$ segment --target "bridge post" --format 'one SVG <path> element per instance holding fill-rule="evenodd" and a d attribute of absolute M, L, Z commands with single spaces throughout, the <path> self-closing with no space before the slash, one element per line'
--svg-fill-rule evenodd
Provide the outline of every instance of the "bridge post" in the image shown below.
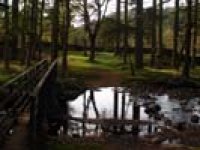
<path fill-rule="evenodd" d="M 87 107 L 86 109 L 87 105 L 86 93 L 84 93 L 83 100 L 83 121 L 82 125 L 83 131 L 83 135 L 81 136 L 85 137 L 86 132 L 85 129 L 86 131 L 85 121 L 87 118 L 87 109 L 86 111 Z"/>
<path fill-rule="evenodd" d="M 139 122 L 140 118 L 140 106 L 136 103 L 138 102 L 134 102 L 133 105 L 133 113 L 132 111 L 133 115 L 133 120 L 138 120 Z M 136 126 L 136 124 L 132 126 L 132 129 L 133 135 L 138 135 L 139 129 L 139 125 L 137 124 Z"/>
<path fill-rule="evenodd" d="M 125 109 L 126 97 L 125 92 L 123 89 L 122 96 L 122 102 L 121 106 L 122 104 L 121 109 L 121 119 L 124 120 L 125 118 Z M 121 127 L 122 132 L 123 130 L 124 132 L 125 127 L 123 124 Z"/>
<path fill-rule="evenodd" d="M 118 118 L 118 90 L 116 87 L 114 90 L 114 111 L 113 109 L 114 113 L 113 111 L 114 119 L 117 120 Z M 117 126 L 116 125 L 112 128 L 114 128 L 114 132 L 117 132 Z"/>

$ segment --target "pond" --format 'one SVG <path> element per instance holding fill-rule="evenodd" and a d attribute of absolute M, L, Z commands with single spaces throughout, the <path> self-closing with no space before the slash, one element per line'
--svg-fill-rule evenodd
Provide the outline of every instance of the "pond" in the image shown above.
<path fill-rule="evenodd" d="M 151 133 L 155 131 L 157 126 L 165 126 L 170 123 L 171 124 L 185 123 L 190 124 L 199 124 L 200 110 L 200 99 L 198 98 L 179 100 L 170 98 L 166 93 L 160 96 L 154 95 L 150 93 L 144 96 L 135 96 L 133 91 L 129 89 L 121 87 L 109 87 L 101 88 L 88 90 L 83 94 L 76 99 L 70 102 L 69 104 L 72 109 L 71 116 L 75 118 L 82 118 L 86 117 L 92 119 L 98 118 L 107 119 L 130 120 L 134 119 L 153 122 L 151 126 L 145 125 L 139 125 L 138 135 L 145 135 Z M 75 126 L 73 132 L 78 132 L 83 135 L 83 124 L 75 121 L 73 122 L 77 129 L 82 129 L 75 131 Z M 86 124 L 87 129 L 94 129 L 97 127 L 93 124 Z M 133 128 L 129 125 L 125 126 L 125 128 L 128 131 Z M 93 134 L 97 134 L 94 132 L 87 132 L 88 135 Z M 103 130 L 99 130 L 100 134 Z"/>

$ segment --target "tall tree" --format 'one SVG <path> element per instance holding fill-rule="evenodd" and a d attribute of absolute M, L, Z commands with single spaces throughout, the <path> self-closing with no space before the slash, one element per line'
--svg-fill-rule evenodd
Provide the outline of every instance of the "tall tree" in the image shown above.
<path fill-rule="evenodd" d="M 116 11 L 116 19 L 117 29 L 116 44 L 116 54 L 120 52 L 120 42 L 121 30 L 120 26 L 121 20 L 121 0 L 117 0 Z"/>
<path fill-rule="evenodd" d="M 174 25 L 174 33 L 173 50 L 172 65 L 175 67 L 177 67 L 177 55 L 178 49 L 179 33 L 179 0 L 175 0 L 175 10 Z"/>
<path fill-rule="evenodd" d="M 194 24 L 194 28 L 193 43 L 192 58 L 192 62 L 193 68 L 195 65 L 195 60 L 197 51 L 197 47 L 198 35 L 198 21 L 199 15 L 198 17 L 199 4 L 198 0 L 195 0 L 194 5 L 194 22 L 193 20 Z"/>
<path fill-rule="evenodd" d="M 137 0 L 136 15 L 136 36 L 135 53 L 135 67 L 138 69 L 142 69 L 143 67 L 143 35 L 144 31 L 143 24 L 143 0 Z"/>
<path fill-rule="evenodd" d="M 63 47 L 63 51 L 62 66 L 63 74 L 65 74 L 67 70 L 68 62 L 68 40 L 69 34 L 70 18 L 70 0 L 66 0 L 65 3 L 65 7 L 64 20 L 63 22 L 64 26 L 64 32 L 63 41 L 64 41 L 63 45 L 64 43 Z"/>
<path fill-rule="evenodd" d="M 128 0 L 125 0 L 124 9 L 124 14 L 125 22 L 125 26 L 124 30 L 125 28 L 124 35 L 124 44 L 123 57 L 123 61 L 125 65 L 127 62 L 127 56 L 128 42 Z"/>
<path fill-rule="evenodd" d="M 5 32 L 5 36 L 4 51 L 4 68 L 7 70 L 9 70 L 10 66 L 10 47 L 9 49 L 10 42 L 10 38 L 9 23 L 10 23 L 9 18 L 9 7 L 5 9 L 5 17 L 4 22 Z M 8 0 L 5 0 L 4 3 L 5 6 L 8 6 Z"/>
<path fill-rule="evenodd" d="M 19 0 L 12 0 L 12 58 L 15 57 L 16 57 L 17 53 L 18 43 L 18 39 L 19 23 L 18 19 L 19 17 Z"/>
<path fill-rule="evenodd" d="M 52 19 L 51 17 L 52 23 L 52 28 L 51 39 L 52 44 L 51 57 L 51 61 L 55 61 L 53 60 L 57 59 L 58 51 L 59 35 L 59 2 L 61 1 L 57 0 L 54 0 L 54 7 L 52 11 L 52 17 L 51 15 Z"/>
<path fill-rule="evenodd" d="M 109 0 L 102 0 L 104 1 L 99 0 L 95 0 L 94 3 L 89 3 L 88 0 L 83 0 L 84 18 L 85 29 L 87 32 L 89 37 L 90 43 L 90 57 L 89 59 L 92 63 L 95 59 L 95 54 L 96 40 L 99 30 L 100 29 L 102 20 L 105 18 L 105 13 L 106 13 Z M 96 14 L 96 20 L 92 20 L 93 14 Z M 92 14 L 89 13 L 89 11 L 92 11 Z M 90 9 L 91 7 L 92 9 L 92 10 Z M 104 9 L 104 10 L 101 9 L 105 8 Z"/>
<path fill-rule="evenodd" d="M 21 24 L 21 63 L 23 64 L 25 63 L 26 53 L 27 35 L 26 37 L 27 33 L 27 13 L 28 15 L 27 10 L 27 0 L 23 0 L 23 16 Z"/>
<path fill-rule="evenodd" d="M 163 48 L 163 0 L 159 0 L 159 44 L 158 57 L 161 55 Z"/>
<path fill-rule="evenodd" d="M 38 39 L 39 37 L 38 42 L 39 45 L 38 50 L 38 59 L 40 60 L 42 56 L 42 44 L 43 30 L 43 25 L 44 19 L 43 18 L 45 7 L 45 0 L 42 0 L 41 2 L 40 15 L 40 19 L 39 32 Z"/>
<path fill-rule="evenodd" d="M 186 32 L 185 36 L 186 34 L 186 40 L 187 38 L 185 45 L 186 43 L 185 50 L 184 63 L 182 73 L 182 77 L 187 79 L 188 78 L 190 77 L 190 58 L 191 46 L 192 32 L 191 34 L 192 26 L 192 0 L 187 0 L 187 19 Z"/>
<path fill-rule="evenodd" d="M 155 64 L 155 57 L 157 49 L 157 25 L 156 27 L 157 23 L 156 25 L 157 21 L 157 0 L 153 0 L 153 4 L 152 13 L 153 11 L 152 16 L 153 16 L 152 19 L 152 49 L 151 62 L 151 66 L 154 66 Z"/>
<path fill-rule="evenodd" d="M 28 32 L 28 37 L 29 35 L 28 44 L 29 48 L 27 48 L 26 61 L 26 65 L 29 66 L 31 65 L 31 61 L 34 57 L 35 60 L 35 53 L 37 46 L 36 48 L 37 44 L 37 39 L 38 41 L 37 37 L 38 33 L 37 35 L 37 21 L 38 17 L 37 16 L 38 4 L 38 0 L 31 0 L 30 3 L 31 5 L 29 17 L 27 17 L 27 19 L 29 18 L 29 22 L 28 27 L 29 25 Z"/>

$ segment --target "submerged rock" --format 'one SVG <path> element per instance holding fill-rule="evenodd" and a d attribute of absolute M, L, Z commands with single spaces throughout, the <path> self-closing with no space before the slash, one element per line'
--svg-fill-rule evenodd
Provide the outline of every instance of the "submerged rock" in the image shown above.
<path fill-rule="evenodd" d="M 161 106 L 157 104 L 150 104 L 152 105 L 148 105 L 145 110 L 145 113 L 150 114 L 156 114 L 161 111 Z"/>
<path fill-rule="evenodd" d="M 197 114 L 193 114 L 195 115 L 192 115 L 191 120 L 192 123 L 199 123 L 199 116 Z"/>

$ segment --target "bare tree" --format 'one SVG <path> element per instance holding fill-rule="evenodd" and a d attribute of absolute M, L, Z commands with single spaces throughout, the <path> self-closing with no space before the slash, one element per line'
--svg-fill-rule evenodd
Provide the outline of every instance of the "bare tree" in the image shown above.
<path fill-rule="evenodd" d="M 96 40 L 98 33 L 99 30 L 101 25 L 101 22 L 105 16 L 105 12 L 106 13 L 109 0 L 102 0 L 104 1 L 99 0 L 95 0 L 94 3 L 89 3 L 88 0 L 83 0 L 83 4 L 84 18 L 85 29 L 88 34 L 90 42 L 90 54 L 89 59 L 92 63 L 95 59 L 95 54 Z M 95 14 L 96 18 L 95 20 L 92 20 L 92 16 L 93 18 Z"/>

